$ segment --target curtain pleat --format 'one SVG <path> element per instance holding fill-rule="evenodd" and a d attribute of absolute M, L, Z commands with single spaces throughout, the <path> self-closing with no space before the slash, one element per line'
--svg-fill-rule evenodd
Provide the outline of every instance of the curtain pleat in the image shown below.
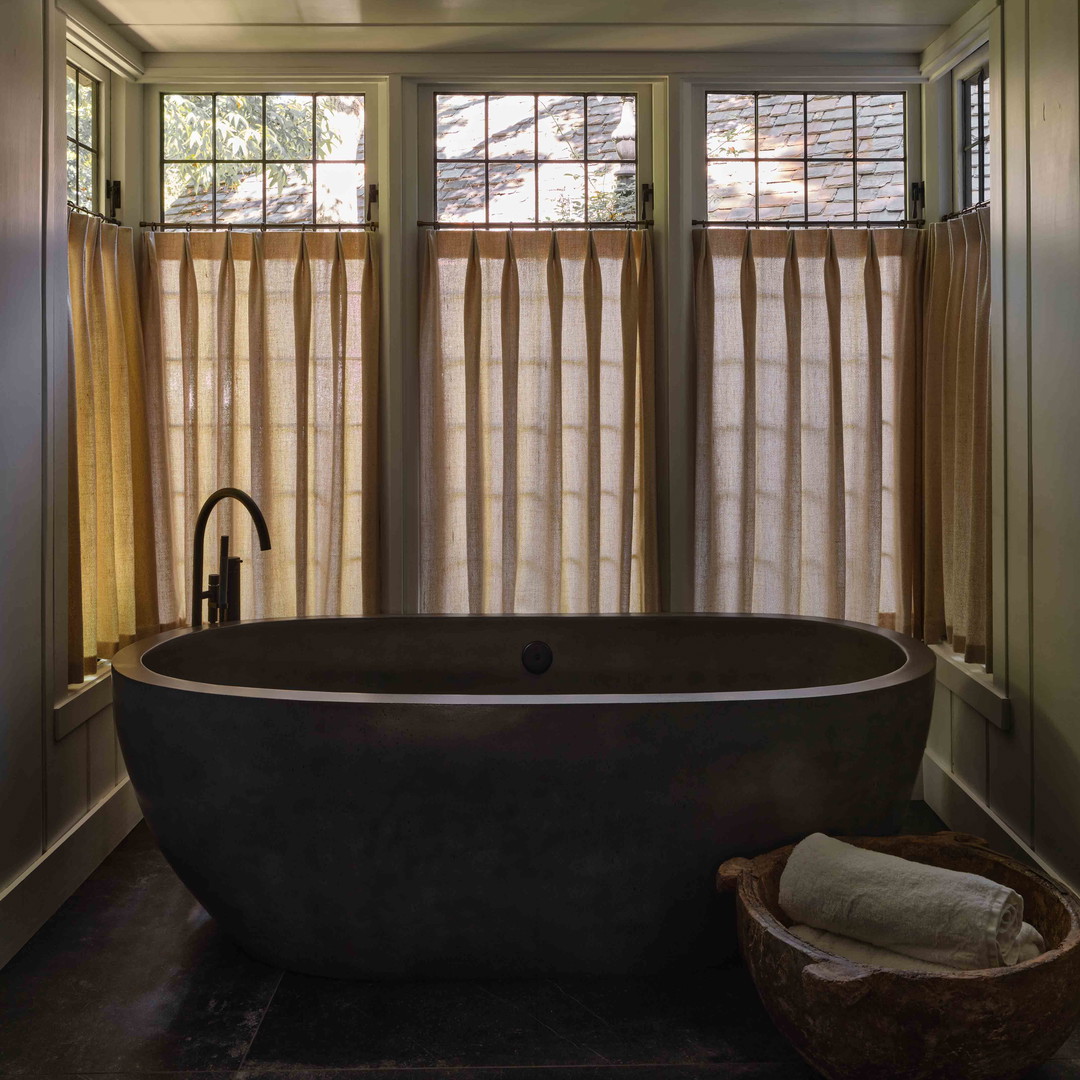
<path fill-rule="evenodd" d="M 69 214 L 68 251 L 69 289 L 69 522 L 68 679 L 74 683 L 95 672 L 98 660 L 109 657 L 132 640 L 161 630 L 155 579 L 157 560 L 151 486 L 152 473 L 132 232 L 81 214 Z"/>
<path fill-rule="evenodd" d="M 806 614 L 907 627 L 911 625 L 913 537 L 899 498 L 911 498 L 914 429 L 899 418 L 900 407 L 912 404 L 915 363 L 920 233 L 905 229 L 780 231 L 716 229 L 695 234 L 694 293 L 696 352 L 695 560 L 694 593 L 696 610 Z"/>
<path fill-rule="evenodd" d="M 460 232 L 447 230 L 425 236 L 421 301 L 421 610 L 444 612 L 583 612 L 656 610 L 657 604 L 654 436 L 652 268 L 648 234 L 586 231 Z"/>
<path fill-rule="evenodd" d="M 172 560 L 158 564 L 158 590 L 174 623 L 183 621 L 190 605 L 190 549 L 197 510 L 215 487 L 234 486 L 249 491 L 265 513 L 273 549 L 262 554 L 247 514 L 227 501 L 215 511 L 207 537 L 206 566 L 215 567 L 218 537 L 229 534 L 231 552 L 240 556 L 245 617 L 356 614 L 378 611 L 378 274 L 373 238 L 362 232 L 344 232 L 148 233 L 145 238 L 147 275 L 143 298 L 151 425 L 161 444 L 154 480 L 161 521 L 171 525 Z"/>
<path fill-rule="evenodd" d="M 923 383 L 925 404 L 922 445 L 923 460 L 924 634 L 927 640 L 945 640 L 969 662 L 991 665 L 992 649 L 990 618 L 990 579 L 991 575 L 989 461 L 989 210 L 982 210 L 931 226 L 927 276 Z"/>

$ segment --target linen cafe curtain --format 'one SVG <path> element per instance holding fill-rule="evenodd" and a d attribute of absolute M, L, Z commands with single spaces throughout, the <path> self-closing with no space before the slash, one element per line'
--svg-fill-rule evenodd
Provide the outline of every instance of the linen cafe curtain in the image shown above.
<path fill-rule="evenodd" d="M 432 231 L 425 234 L 421 310 L 421 610 L 432 612 L 624 612 L 658 610 L 654 428 L 653 281 L 651 238 L 646 230 Z"/>
<path fill-rule="evenodd" d="M 97 664 L 137 638 L 163 629 L 157 603 L 149 442 L 147 430 L 140 319 L 132 231 L 74 211 L 68 217 L 69 331 L 69 411 L 68 682 L 77 683 L 96 672 Z"/>
<path fill-rule="evenodd" d="M 989 393 L 989 213 L 984 208 L 918 232 L 908 229 L 833 229 L 799 232 L 721 229 L 698 232 L 695 241 L 697 404 L 695 607 L 699 610 L 782 612 L 845 618 L 890 626 L 933 642 L 945 639 L 970 662 L 990 662 Z"/>
<path fill-rule="evenodd" d="M 260 553 L 248 513 L 231 499 L 217 505 L 207 533 L 206 567 L 215 569 L 217 536 L 229 534 L 231 553 L 241 555 L 244 618 L 364 614 L 378 611 L 378 409 L 379 299 L 377 253 L 373 236 L 358 230 L 281 232 L 151 232 L 145 235 L 144 316 L 156 494 L 160 605 L 170 619 L 185 622 L 190 602 L 190 551 L 196 515 L 204 499 L 220 486 L 236 486 L 250 493 L 265 513 L 273 548 Z"/>
<path fill-rule="evenodd" d="M 915 627 L 915 565 L 919 540 L 916 450 L 922 232 L 901 228 L 780 230 L 720 228 L 695 233 L 696 414 L 694 606 L 696 610 L 801 614 L 856 620 L 912 632 Z"/>
<path fill-rule="evenodd" d="M 990 598 L 991 594 L 989 327 L 989 210 L 985 208 L 929 227 L 926 305 L 923 454 L 925 464 L 924 575 L 926 641 L 947 640 L 967 661 L 990 666 L 992 655 Z"/>

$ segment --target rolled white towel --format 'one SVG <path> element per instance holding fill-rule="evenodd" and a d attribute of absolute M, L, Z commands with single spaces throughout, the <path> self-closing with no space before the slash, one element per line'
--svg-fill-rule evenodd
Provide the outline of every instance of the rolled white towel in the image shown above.
<path fill-rule="evenodd" d="M 826 952 L 864 965 L 895 970 L 902 970 L 931 973 L 956 973 L 959 969 L 943 964 L 919 959 L 848 937 L 804 925 L 792 925 L 788 931 L 806 942 Z M 1030 924 L 1025 922 L 1017 939 L 1015 963 L 1033 959 L 1043 952 L 1043 941 L 1037 930 Z"/>
<path fill-rule="evenodd" d="M 816 832 L 798 844 L 790 855 L 780 880 L 779 903 L 792 921 L 950 968 L 981 969 L 1003 966 L 1018 955 L 1017 941 L 1023 922 L 1023 900 L 1016 892 L 984 877 L 931 866 L 849 845 Z"/>

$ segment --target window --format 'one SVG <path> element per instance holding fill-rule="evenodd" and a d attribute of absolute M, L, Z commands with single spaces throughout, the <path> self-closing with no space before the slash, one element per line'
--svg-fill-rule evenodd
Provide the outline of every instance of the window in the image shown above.
<path fill-rule="evenodd" d="M 66 69 L 67 187 L 69 201 L 85 209 L 96 210 L 98 206 L 98 180 L 100 164 L 101 136 L 99 129 L 99 116 L 100 82 L 75 64 L 68 63 Z"/>
<path fill-rule="evenodd" d="M 906 217 L 906 144 L 905 95 L 901 93 L 759 93 L 710 93 L 706 95 L 707 216 L 710 221 L 820 220 L 824 221 L 901 220 Z"/>
<path fill-rule="evenodd" d="M 318 223 L 322 224 L 355 223 L 365 219 L 365 100 L 363 94 L 292 94 L 162 93 L 161 98 L 161 217 L 167 222 L 250 225 Z"/>
<path fill-rule="evenodd" d="M 959 81 L 960 93 L 959 109 L 961 121 L 960 148 L 961 209 L 970 207 L 989 200 L 990 174 L 989 77 L 988 64 L 984 63 L 977 71 Z"/>
<path fill-rule="evenodd" d="M 638 218 L 637 94 L 436 93 L 434 113 L 434 176 L 436 217 L 440 222 L 519 223 L 561 222 L 584 223 L 631 221 Z"/>

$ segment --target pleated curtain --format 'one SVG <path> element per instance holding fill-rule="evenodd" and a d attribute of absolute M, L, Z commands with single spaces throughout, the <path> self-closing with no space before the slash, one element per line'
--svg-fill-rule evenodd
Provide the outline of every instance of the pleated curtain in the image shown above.
<path fill-rule="evenodd" d="M 207 535 L 205 567 L 216 570 L 218 535 L 229 534 L 231 551 L 240 556 L 244 618 L 373 613 L 379 608 L 378 511 L 378 404 L 379 296 L 375 238 L 361 231 L 151 232 L 146 234 L 143 302 L 158 525 L 158 579 L 161 610 L 184 623 L 190 606 L 190 557 L 195 520 L 203 500 L 220 486 L 236 486 L 250 493 L 265 513 L 273 549 L 261 553 L 247 512 L 231 499 L 217 505 Z"/>
<path fill-rule="evenodd" d="M 990 598 L 991 594 L 989 328 L 989 210 L 983 209 L 929 227 L 925 338 L 923 454 L 925 471 L 924 506 L 924 544 L 925 638 L 931 641 L 945 640 L 968 661 L 990 665 L 992 654 Z"/>
<path fill-rule="evenodd" d="M 109 658 L 122 646 L 162 628 L 156 593 L 150 451 L 146 415 L 141 332 L 132 231 L 74 211 L 68 218 L 69 326 L 69 444 L 68 681 L 74 684 L 95 673 L 99 659 Z"/>
<path fill-rule="evenodd" d="M 694 301 L 696 349 L 696 407 L 694 607 L 700 611 L 786 613 L 848 619 L 912 631 L 917 616 L 916 556 L 919 540 L 917 444 L 923 233 L 905 228 L 793 230 L 718 228 L 695 233 Z"/>
<path fill-rule="evenodd" d="M 424 236 L 421 314 L 421 610 L 430 612 L 527 613 L 652 611 L 659 606 L 656 543 L 653 264 L 648 232 L 622 230 L 432 231 Z"/>

